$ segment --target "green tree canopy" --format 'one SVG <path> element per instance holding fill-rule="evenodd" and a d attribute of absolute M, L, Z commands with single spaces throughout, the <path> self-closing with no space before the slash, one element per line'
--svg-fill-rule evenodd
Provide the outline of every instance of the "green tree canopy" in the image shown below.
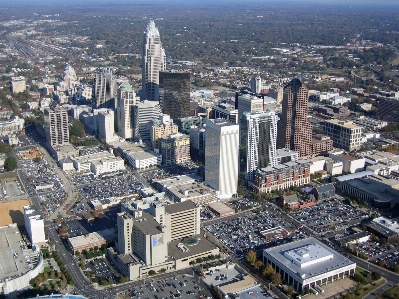
<path fill-rule="evenodd" d="M 4 164 L 4 168 L 9 171 L 12 171 L 16 169 L 17 167 L 17 162 L 15 158 L 11 157 L 7 157 Z"/>

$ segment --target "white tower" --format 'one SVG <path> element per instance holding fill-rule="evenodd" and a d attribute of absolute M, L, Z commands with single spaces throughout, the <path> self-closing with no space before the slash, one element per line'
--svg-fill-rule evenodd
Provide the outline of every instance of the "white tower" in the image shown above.
<path fill-rule="evenodd" d="M 152 19 L 147 26 L 146 32 L 144 36 L 143 52 L 142 61 L 142 74 L 143 100 L 159 101 L 159 72 L 166 70 L 166 57 L 164 49 L 162 46 L 159 32 Z"/>
<path fill-rule="evenodd" d="M 133 138 L 132 115 L 132 107 L 136 104 L 135 93 L 132 88 L 132 86 L 126 82 L 121 84 L 118 90 L 117 109 L 117 119 L 118 135 L 125 139 Z"/>
<path fill-rule="evenodd" d="M 99 135 L 103 138 L 104 138 L 106 143 L 108 143 L 116 140 L 117 139 L 115 134 L 114 125 L 114 111 L 110 109 L 99 109 L 97 119 L 98 117 L 98 125 Z"/>
<path fill-rule="evenodd" d="M 262 89 L 262 79 L 258 76 L 251 79 L 251 90 L 253 93 L 260 94 Z"/>
<path fill-rule="evenodd" d="M 276 149 L 277 135 L 277 126 L 278 116 L 272 110 L 259 113 L 252 113 L 244 112 L 240 126 L 240 172 L 242 177 L 246 179 L 247 182 L 253 182 L 253 172 L 257 169 L 264 168 L 268 166 L 275 166 L 277 162 L 277 153 Z"/>
<path fill-rule="evenodd" d="M 117 89 L 116 88 L 116 82 L 113 77 L 112 72 L 110 68 L 105 68 L 96 74 L 95 88 L 95 92 L 96 104 L 97 108 L 115 108 L 113 107 L 107 107 L 107 103 L 110 99 L 115 98 Z"/>
<path fill-rule="evenodd" d="M 205 181 L 213 188 L 217 191 L 218 198 L 230 198 L 237 192 L 238 180 L 238 167 L 239 145 L 239 125 L 233 123 L 224 119 L 218 119 L 214 120 L 207 120 L 206 125 L 205 163 Z"/>
<path fill-rule="evenodd" d="M 24 206 L 24 219 L 25 227 L 31 241 L 32 245 L 39 245 L 45 243 L 46 241 L 44 229 L 44 221 L 41 215 L 39 214 L 33 209 L 29 206 Z"/>

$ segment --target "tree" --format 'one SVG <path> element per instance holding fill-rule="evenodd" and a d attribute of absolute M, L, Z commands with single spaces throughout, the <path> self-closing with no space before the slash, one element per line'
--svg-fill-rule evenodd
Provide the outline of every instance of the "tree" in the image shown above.
<path fill-rule="evenodd" d="M 148 275 L 153 275 L 157 273 L 153 270 L 150 270 L 148 273 Z"/>
<path fill-rule="evenodd" d="M 268 263 L 267 267 L 264 268 L 262 272 L 262 275 L 267 278 L 268 278 L 269 280 L 275 271 L 270 263 L 269 265 Z"/>
<path fill-rule="evenodd" d="M 246 255 L 246 260 L 250 265 L 254 265 L 257 259 L 256 252 L 252 251 L 254 250 L 249 250 Z"/>
<path fill-rule="evenodd" d="M 372 272 L 372 278 L 373 280 L 377 280 L 381 279 L 381 274 L 378 272 Z"/>
<path fill-rule="evenodd" d="M 3 142 L 0 142 L 0 152 L 3 153 L 9 153 L 13 150 L 12 149 L 11 145 L 7 144 Z"/>
<path fill-rule="evenodd" d="M 264 266 L 262 261 L 260 260 L 256 260 L 256 262 L 254 264 L 254 269 L 258 271 L 259 271 L 260 268 Z"/>
<path fill-rule="evenodd" d="M 272 283 L 277 285 L 282 283 L 281 275 L 279 273 L 275 272 L 274 272 L 271 277 L 271 279 Z"/>
<path fill-rule="evenodd" d="M 11 157 L 7 157 L 4 163 L 4 168 L 9 171 L 12 171 L 16 169 L 17 167 L 17 162 L 15 158 Z"/>
<path fill-rule="evenodd" d="M 291 297 L 295 290 L 294 289 L 292 286 L 288 286 L 286 289 L 286 294 L 290 297 Z"/>
<path fill-rule="evenodd" d="M 60 226 L 59 233 L 59 234 L 63 235 L 61 234 L 66 234 L 67 232 L 67 227 L 66 226 L 62 226 L 61 228 Z"/>

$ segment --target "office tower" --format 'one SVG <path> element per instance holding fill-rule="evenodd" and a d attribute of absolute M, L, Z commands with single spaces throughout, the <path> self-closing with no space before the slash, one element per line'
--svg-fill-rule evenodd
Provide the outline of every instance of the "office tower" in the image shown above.
<path fill-rule="evenodd" d="M 176 119 L 185 117 L 190 116 L 190 73 L 186 72 L 169 72 L 163 71 L 159 73 L 159 100 L 162 112 L 170 115 L 172 119 Z"/>
<path fill-rule="evenodd" d="M 118 238 L 117 249 L 120 254 L 127 254 L 131 252 L 132 252 L 132 236 L 133 222 L 134 218 L 131 214 L 124 212 L 122 212 L 117 214 L 117 220 Z"/>
<path fill-rule="evenodd" d="M 44 229 L 44 220 L 41 215 L 34 210 L 34 209 L 29 206 L 24 206 L 24 221 L 26 230 L 31 241 L 32 245 L 37 245 L 44 244 L 46 241 Z"/>
<path fill-rule="evenodd" d="M 164 165 L 168 165 L 181 164 L 190 161 L 190 137 L 184 134 L 176 133 L 177 134 L 172 134 L 165 138 L 161 138 L 160 143 L 160 152 L 162 156 L 162 162 Z"/>
<path fill-rule="evenodd" d="M 242 117 L 244 112 L 250 112 L 248 113 L 258 112 L 262 112 L 263 110 L 263 99 L 249 94 L 238 94 L 236 99 L 237 101 L 238 117 L 238 121 L 240 121 L 241 117 Z"/>
<path fill-rule="evenodd" d="M 243 116 L 240 123 L 240 145 L 239 170 L 241 178 L 245 179 L 247 183 L 253 183 L 253 175 L 255 170 L 269 166 L 276 166 L 276 154 L 277 125 L 278 117 L 273 110 L 258 113 L 252 113 L 244 112 Z"/>
<path fill-rule="evenodd" d="M 216 119 L 221 118 L 229 120 L 234 123 L 238 125 L 238 111 L 235 107 L 235 103 L 233 101 L 229 100 L 228 101 L 224 101 L 215 106 L 212 106 L 212 113 L 211 118 Z"/>
<path fill-rule="evenodd" d="M 132 115 L 132 111 L 133 107 L 136 103 L 135 94 L 130 83 L 124 82 L 119 86 L 117 100 L 117 121 L 118 135 L 125 139 L 129 139 L 133 138 Z"/>
<path fill-rule="evenodd" d="M 97 117 L 98 129 L 99 134 L 100 138 L 106 139 L 105 140 L 105 142 L 108 143 L 116 140 L 116 137 L 114 127 L 114 111 L 110 109 L 99 109 Z"/>
<path fill-rule="evenodd" d="M 58 82 L 57 87 L 57 91 L 71 92 L 72 94 L 72 91 L 76 86 L 80 84 L 80 82 L 77 77 L 76 73 L 73 67 L 69 65 L 68 64 L 64 71 L 64 76 L 63 81 Z"/>
<path fill-rule="evenodd" d="M 251 91 L 256 94 L 260 94 L 263 88 L 261 87 L 263 86 L 262 79 L 258 76 L 251 79 Z"/>
<path fill-rule="evenodd" d="M 203 117 L 199 116 L 190 116 L 188 117 L 180 118 L 176 121 L 178 128 L 179 132 L 185 134 L 189 134 L 191 126 L 202 126 L 203 121 Z"/>
<path fill-rule="evenodd" d="M 26 80 L 24 76 L 20 76 L 18 77 L 11 77 L 10 85 L 12 94 L 13 93 L 17 93 L 22 92 L 26 90 Z"/>
<path fill-rule="evenodd" d="M 53 147 L 58 146 L 69 145 L 69 132 L 68 117 L 67 110 L 61 107 L 57 107 L 53 110 L 50 108 L 46 108 L 44 112 L 45 127 L 46 139 L 47 144 Z"/>
<path fill-rule="evenodd" d="M 161 114 L 161 110 L 158 102 L 152 101 L 144 101 L 136 103 L 133 107 L 132 119 L 133 125 L 133 138 L 139 138 L 143 140 L 151 140 L 151 136 L 150 132 L 151 130 L 150 125 L 150 121 L 158 118 Z"/>
<path fill-rule="evenodd" d="M 239 126 L 227 120 L 221 119 L 214 120 L 206 120 L 206 135 L 205 158 L 205 180 L 210 186 L 216 190 L 218 198 L 230 198 L 237 192 L 238 178 L 238 166 L 239 144 Z"/>
<path fill-rule="evenodd" d="M 110 104 L 110 100 L 115 98 L 117 90 L 116 83 L 110 68 L 105 68 L 101 70 L 96 74 L 95 83 L 95 92 L 96 104 L 97 108 L 115 108 Z"/>
<path fill-rule="evenodd" d="M 326 135 L 332 138 L 333 146 L 339 148 L 341 148 L 347 151 L 351 151 L 356 150 L 360 148 L 363 142 L 363 138 L 362 137 L 364 129 L 360 126 L 355 124 L 351 121 L 343 121 L 333 119 L 321 122 L 321 128 L 323 128 Z"/>
<path fill-rule="evenodd" d="M 196 126 L 192 126 L 189 133 L 190 139 L 190 155 L 192 160 L 204 164 L 205 162 L 205 147 L 206 131 L 205 126 L 200 127 Z"/>
<path fill-rule="evenodd" d="M 165 52 L 160 40 L 160 35 L 158 29 L 155 25 L 155 23 L 152 19 L 147 26 L 146 32 L 144 36 L 143 50 L 142 63 L 142 90 L 143 100 L 155 101 L 159 101 L 159 72 L 166 70 L 166 57 Z"/>
<path fill-rule="evenodd" d="M 299 157 L 307 157 L 311 156 L 312 152 L 311 144 L 312 140 L 312 125 L 307 121 L 308 109 L 308 89 L 302 84 L 302 78 L 298 77 L 291 80 L 289 84 L 285 86 L 284 90 L 282 106 L 282 115 L 280 123 L 279 121 L 278 144 L 279 148 L 288 148 L 299 153 Z"/>
<path fill-rule="evenodd" d="M 155 150 L 160 148 L 160 142 L 161 138 L 164 138 L 172 134 L 178 133 L 178 127 L 175 123 L 174 125 L 173 121 L 168 114 L 161 114 L 158 120 L 154 120 L 150 122 L 151 130 L 151 140 L 152 146 Z"/>

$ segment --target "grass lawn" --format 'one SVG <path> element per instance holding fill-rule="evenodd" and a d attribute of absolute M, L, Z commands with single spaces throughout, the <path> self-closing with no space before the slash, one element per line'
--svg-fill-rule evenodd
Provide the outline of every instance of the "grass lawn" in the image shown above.
<path fill-rule="evenodd" d="M 374 290 L 384 284 L 386 281 L 385 279 L 381 279 L 371 284 L 363 285 L 359 285 L 359 289 L 351 292 L 340 298 L 353 299 L 360 299 L 362 298 L 373 291 Z M 389 298 L 391 297 L 387 297 L 385 298 Z"/>
<path fill-rule="evenodd" d="M 397 286 L 384 293 L 382 297 L 380 298 L 389 299 L 394 299 L 399 298 L 399 286 Z"/>

